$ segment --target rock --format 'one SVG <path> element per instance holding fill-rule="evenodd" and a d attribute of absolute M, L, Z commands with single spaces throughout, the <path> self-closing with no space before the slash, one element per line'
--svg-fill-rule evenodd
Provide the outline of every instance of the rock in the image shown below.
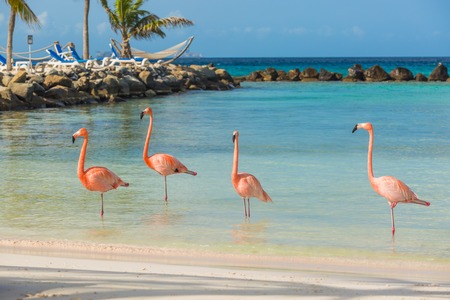
<path fill-rule="evenodd" d="M 437 67 L 433 70 L 428 79 L 430 81 L 446 81 L 449 77 L 447 67 L 446 67 L 441 63 L 439 63 Z"/>
<path fill-rule="evenodd" d="M 140 71 L 139 76 L 140 80 L 145 84 L 146 88 L 150 88 L 154 86 L 154 80 L 152 72 L 145 70 L 141 72 Z"/>
<path fill-rule="evenodd" d="M 416 82 L 417 81 L 424 82 L 428 81 L 428 79 L 425 75 L 421 73 L 417 73 L 415 77 Z"/>
<path fill-rule="evenodd" d="M 25 83 L 26 81 L 27 76 L 27 72 L 25 70 L 21 70 L 17 72 L 16 73 L 12 78 L 8 85 L 12 83 Z"/>
<path fill-rule="evenodd" d="M 95 100 L 92 95 L 81 91 L 77 91 L 76 89 L 58 85 L 46 91 L 45 98 L 62 101 L 65 105 L 73 105 L 78 104 L 85 103 L 89 100 Z"/>
<path fill-rule="evenodd" d="M 29 83 L 18 83 L 10 82 L 9 87 L 14 94 L 20 99 L 25 101 L 26 102 L 31 102 L 34 90 L 34 85 Z"/>
<path fill-rule="evenodd" d="M 130 75 L 126 75 L 128 76 L 124 76 L 124 80 L 127 80 L 130 87 L 130 94 L 131 96 L 135 96 L 142 97 L 147 89 L 144 83 L 137 78 Z"/>
<path fill-rule="evenodd" d="M 2 87 L 0 87 L 0 111 L 18 110 L 22 110 L 28 108 L 28 107 L 27 103 L 21 100 L 14 94 L 12 92 L 10 88 Z"/>
<path fill-rule="evenodd" d="M 305 82 L 312 81 L 318 81 L 319 79 L 319 73 L 316 69 L 312 68 L 306 68 L 306 69 L 302 71 L 300 75 L 301 81 L 307 81 Z"/>
<path fill-rule="evenodd" d="M 342 74 L 328 71 L 324 69 L 320 69 L 319 78 L 320 81 L 338 81 L 342 80 Z"/>
<path fill-rule="evenodd" d="M 274 68 L 267 68 L 267 69 L 261 72 L 261 74 L 263 78 L 264 81 L 276 81 L 278 77 L 278 73 L 276 69 Z"/>
<path fill-rule="evenodd" d="M 297 68 L 293 70 L 289 70 L 287 74 L 287 78 L 291 81 L 299 81 L 300 79 L 300 72 L 298 68 Z"/>
<path fill-rule="evenodd" d="M 364 74 L 366 81 L 373 82 L 377 82 L 386 81 L 391 79 L 389 75 L 383 68 L 378 65 L 376 65 L 371 67 L 364 72 Z"/>
<path fill-rule="evenodd" d="M 231 83 L 234 83 L 234 81 L 231 75 L 224 69 L 216 69 L 215 72 L 216 76 L 219 80 L 223 80 L 227 81 Z"/>
<path fill-rule="evenodd" d="M 405 68 L 401 67 L 397 67 L 389 73 L 390 77 L 395 80 L 398 81 L 409 81 L 414 79 L 413 73 L 409 70 Z"/>
<path fill-rule="evenodd" d="M 360 64 L 355 64 L 354 66 L 349 68 L 348 70 L 348 74 L 346 78 L 344 78 L 344 81 L 361 81 L 365 80 L 364 74 L 364 70 Z"/>
<path fill-rule="evenodd" d="M 261 75 L 260 71 L 255 71 L 251 73 L 247 78 L 248 81 L 261 81 L 263 80 L 263 76 Z"/>
<path fill-rule="evenodd" d="M 50 89 L 55 86 L 64 86 L 69 88 L 73 87 L 73 83 L 71 79 L 66 76 L 56 75 L 57 74 L 53 75 L 50 75 L 46 76 L 43 83 L 43 87 L 47 90 Z"/>
<path fill-rule="evenodd" d="M 287 72 L 283 70 L 278 70 L 277 72 L 278 74 L 276 80 L 279 81 L 288 81 L 288 79 Z"/>

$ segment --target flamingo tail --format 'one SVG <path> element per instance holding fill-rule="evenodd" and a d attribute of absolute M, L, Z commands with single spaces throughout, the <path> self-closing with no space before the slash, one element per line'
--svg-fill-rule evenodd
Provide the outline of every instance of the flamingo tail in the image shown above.
<path fill-rule="evenodd" d="M 415 199 L 410 201 L 412 203 L 423 205 L 426 206 L 430 206 L 431 203 L 427 201 L 424 201 L 419 199 Z"/>
<path fill-rule="evenodd" d="M 268 194 L 264 191 L 263 192 L 263 198 L 261 199 L 262 201 L 267 203 L 268 202 L 272 202 L 272 200 Z"/>

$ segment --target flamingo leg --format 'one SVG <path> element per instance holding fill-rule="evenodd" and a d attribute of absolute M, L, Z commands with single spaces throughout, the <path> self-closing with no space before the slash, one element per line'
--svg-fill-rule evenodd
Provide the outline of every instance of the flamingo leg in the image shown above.
<path fill-rule="evenodd" d="M 100 216 L 103 217 L 104 213 L 104 206 L 103 202 L 104 204 L 103 197 L 103 193 L 101 193 L 101 209 Z"/>
<path fill-rule="evenodd" d="M 391 218 L 392 228 L 392 236 L 394 236 L 395 232 L 394 214 L 394 208 L 396 205 L 396 203 L 394 202 L 392 203 L 390 203 Z"/>
<path fill-rule="evenodd" d="M 250 198 L 247 198 L 248 204 L 248 217 L 250 217 Z"/>
<path fill-rule="evenodd" d="M 243 198 L 244 210 L 244 214 L 246 218 L 247 216 L 247 212 L 246 203 L 245 199 L 246 200 L 244 196 Z"/>
<path fill-rule="evenodd" d="M 164 187 L 165 197 L 164 199 L 167 204 L 168 199 L 167 192 L 167 180 L 165 175 L 164 177 Z"/>

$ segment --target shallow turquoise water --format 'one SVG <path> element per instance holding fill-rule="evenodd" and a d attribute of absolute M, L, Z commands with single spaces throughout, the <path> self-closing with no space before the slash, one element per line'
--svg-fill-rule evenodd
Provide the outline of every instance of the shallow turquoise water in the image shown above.
<path fill-rule="evenodd" d="M 2 191 L 0 206 L 0 236 L 4 238 L 57 239 L 163 247 L 206 249 L 217 251 L 296 255 L 407 255 L 413 257 L 450 258 L 450 186 L 450 89 L 447 83 L 339 83 L 244 83 L 243 88 L 225 92 L 192 92 L 155 99 L 132 100 L 114 105 L 96 105 L 0 114 L 0 187 Z M 350 132 L 356 122 L 373 122 L 375 134 L 374 165 L 375 176 L 392 175 L 404 181 L 422 198 L 432 203 L 430 207 L 408 204 L 395 207 L 397 229 L 395 243 L 391 240 L 389 208 L 386 201 L 373 192 L 367 180 L 366 164 L 368 135 L 365 131 Z M 86 167 L 97 165 L 106 166 L 131 184 L 129 188 L 120 188 L 105 194 L 105 217 L 100 219 L 100 195 L 83 188 L 76 175 L 77 162 L 82 142 L 81 138 L 72 144 L 71 135 L 81 127 L 86 127 L 90 133 Z M 139 119 L 140 112 L 147 106 L 153 107 L 155 120 L 150 152 L 165 152 L 176 156 L 191 169 L 198 172 L 198 176 L 176 175 L 168 177 L 169 205 L 163 203 L 163 178 L 147 167 L 142 160 L 142 150 L 149 118 Z M 244 219 L 242 201 L 235 193 L 230 181 L 233 147 L 231 136 L 235 129 L 240 130 L 240 170 L 256 175 L 274 202 L 267 205 L 253 198 L 251 220 Z"/>

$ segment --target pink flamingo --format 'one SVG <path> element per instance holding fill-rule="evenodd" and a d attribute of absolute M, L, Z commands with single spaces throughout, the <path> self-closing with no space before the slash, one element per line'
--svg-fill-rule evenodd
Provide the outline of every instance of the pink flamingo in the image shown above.
<path fill-rule="evenodd" d="M 270 197 L 263 189 L 260 183 L 256 177 L 248 173 L 238 173 L 238 163 L 239 149 L 238 145 L 239 135 L 238 131 L 233 131 L 234 154 L 233 165 L 232 169 L 231 178 L 232 183 L 238 195 L 242 197 L 244 206 L 244 213 L 245 217 L 250 217 L 250 198 L 255 197 L 260 200 L 264 202 L 272 202 Z M 248 203 L 248 213 L 247 211 L 246 202 L 246 198 Z"/>
<path fill-rule="evenodd" d="M 151 136 L 153 124 L 153 114 L 152 109 L 149 107 L 142 111 L 140 115 L 141 120 L 145 114 L 149 115 L 150 119 L 148 130 L 143 152 L 143 159 L 146 164 L 150 168 L 154 170 L 164 177 L 164 182 L 165 202 L 166 204 L 168 199 L 167 192 L 167 181 L 166 176 L 179 173 L 184 173 L 196 176 L 197 174 L 196 172 L 188 170 L 186 166 L 181 163 L 178 159 L 168 154 L 159 153 L 148 156 L 148 152 L 149 144 Z"/>
<path fill-rule="evenodd" d="M 420 200 L 418 197 L 406 184 L 392 176 L 374 177 L 372 166 L 372 156 L 374 135 L 373 131 L 373 127 L 371 123 L 359 123 L 353 128 L 352 133 L 361 128 L 367 130 L 369 133 L 368 160 L 368 175 L 369 181 L 372 187 L 378 194 L 387 199 L 391 211 L 392 233 L 393 237 L 395 233 L 394 216 L 394 207 L 399 203 L 412 203 L 429 206 L 431 202 Z"/>
<path fill-rule="evenodd" d="M 91 191 L 97 191 L 101 193 L 101 211 L 100 215 L 103 217 L 104 212 L 103 197 L 103 193 L 108 191 L 112 189 L 116 189 L 120 186 L 128 187 L 130 184 L 125 182 L 114 173 L 108 169 L 103 167 L 95 166 L 88 169 L 84 171 L 84 166 L 88 141 L 88 132 L 86 128 L 82 128 L 72 135 L 72 142 L 74 143 L 76 138 L 80 137 L 80 136 L 84 137 L 83 145 L 82 146 L 78 163 L 78 169 L 77 173 L 79 178 L 81 182 L 85 188 Z"/>

